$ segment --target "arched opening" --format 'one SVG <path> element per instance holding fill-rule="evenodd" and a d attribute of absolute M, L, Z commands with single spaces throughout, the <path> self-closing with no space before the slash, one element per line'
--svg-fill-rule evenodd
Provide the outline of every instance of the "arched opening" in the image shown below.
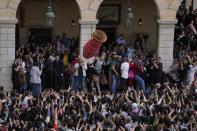
<path fill-rule="evenodd" d="M 37 43 L 43 45 L 48 41 L 53 41 L 56 37 L 57 36 L 62 36 L 62 33 L 66 33 L 67 37 L 70 39 L 78 40 L 79 36 L 79 31 L 80 27 L 78 21 L 80 14 L 79 6 L 75 0 L 52 0 L 53 12 L 54 10 L 55 15 L 55 19 L 54 26 L 52 27 L 47 26 L 47 20 L 46 14 L 49 0 L 22 0 L 19 5 L 17 11 L 16 16 L 18 20 L 18 24 L 16 26 L 16 44 L 17 46 L 26 44 L 30 37 L 33 37 Z"/>
<path fill-rule="evenodd" d="M 157 21 L 160 17 L 158 5 L 157 5 L 155 0 L 150 1 L 144 0 L 123 0 L 109 1 L 105 0 L 107 1 L 103 1 L 98 10 L 97 15 L 97 19 L 99 19 L 99 23 L 97 26 L 98 29 L 101 29 L 105 31 L 110 37 L 108 41 L 109 42 L 108 44 L 115 41 L 115 40 L 119 34 L 123 34 L 124 35 L 127 42 L 128 43 L 134 44 L 137 35 L 140 34 L 143 38 L 143 36 L 148 35 L 149 37 L 146 45 L 149 50 L 155 50 L 157 46 Z M 134 16 L 131 23 L 131 28 L 128 28 L 127 23 L 126 25 L 127 17 L 127 10 L 129 6 L 131 6 L 133 11 L 132 11 Z M 110 10 L 109 12 L 104 10 Z M 103 16 L 103 18 L 99 17 Z M 104 14 L 107 13 L 109 14 Z M 113 15 L 116 14 L 118 15 Z"/>

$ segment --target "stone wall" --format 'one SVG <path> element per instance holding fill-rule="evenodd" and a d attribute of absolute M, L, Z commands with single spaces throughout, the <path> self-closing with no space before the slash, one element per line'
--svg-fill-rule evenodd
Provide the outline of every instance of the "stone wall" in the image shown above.
<path fill-rule="evenodd" d="M 190 5 L 191 7 L 192 1 L 193 0 L 186 0 L 186 4 L 185 2 L 186 6 L 186 8 L 189 9 Z"/>
<path fill-rule="evenodd" d="M 15 32 L 14 30 L 16 22 L 16 14 L 18 6 L 21 1 L 22 0 L 0 0 L 0 54 L 0 86 L 4 86 L 8 90 L 12 87 L 11 80 L 11 66 L 14 61 L 15 57 Z M 172 22 L 176 20 L 176 12 L 180 4 L 180 0 L 153 0 L 155 3 L 159 16 L 159 20 L 162 20 L 158 23 L 159 25 L 159 30 L 160 30 L 158 34 L 159 38 L 158 44 L 159 56 L 161 56 L 163 61 L 165 62 L 165 66 L 168 67 L 172 62 L 173 39 L 172 36 L 174 33 L 174 22 Z M 99 7 L 103 1 L 104 0 L 76 0 L 80 9 L 81 19 L 81 21 L 86 21 L 86 25 L 81 25 L 81 35 L 80 33 L 81 41 L 81 55 L 82 53 L 82 47 L 83 49 L 82 41 L 86 41 L 90 38 L 85 36 L 91 36 L 92 31 L 94 31 L 97 23 L 95 22 L 94 24 L 90 21 L 96 21 L 96 15 Z M 88 23 L 92 30 L 91 31 L 86 27 L 88 27 Z M 166 58 L 169 57 L 169 59 Z"/>
<path fill-rule="evenodd" d="M 180 3 L 180 1 L 178 0 L 153 0 L 155 3 L 158 9 L 159 15 L 160 15 L 160 19 L 164 20 L 171 20 L 176 18 L 176 12 Z M 80 9 L 81 15 L 81 19 L 84 20 L 95 20 L 96 18 L 96 14 L 98 9 L 100 5 L 103 1 L 104 0 L 76 0 Z M 12 19 L 12 20 L 16 18 L 16 12 L 19 4 L 21 0 L 0 0 L 0 19 Z"/>
<path fill-rule="evenodd" d="M 143 0 L 133 0 L 131 1 L 131 5 L 128 5 L 128 1 L 126 0 L 114 0 L 116 1 L 110 0 L 104 0 L 101 5 L 112 5 L 114 4 L 121 5 L 121 10 L 120 14 L 121 16 L 120 20 L 120 24 L 116 26 L 112 25 L 108 26 L 114 28 L 115 26 L 116 32 L 116 36 L 119 36 L 119 34 L 124 34 L 126 41 L 130 43 L 134 43 L 136 36 L 138 33 L 143 34 L 148 34 L 149 36 L 149 38 L 147 42 L 147 48 L 150 50 L 156 50 L 157 42 L 157 19 L 156 19 L 158 16 L 157 7 L 153 1 Z M 131 27 L 132 28 L 128 28 L 126 21 L 127 19 L 127 10 L 129 6 L 131 6 L 133 11 L 134 16 L 132 20 Z M 143 19 L 142 20 L 142 24 L 140 26 L 139 22 L 139 18 Z M 101 25 L 101 27 L 105 28 L 106 27 Z M 146 13 L 144 12 L 148 12 L 148 16 Z M 101 8 L 97 9 L 100 10 Z"/>
<path fill-rule="evenodd" d="M 171 65 L 173 60 L 173 56 L 174 40 L 174 31 L 175 23 L 176 25 L 177 21 L 164 21 L 160 20 L 158 21 L 159 27 L 159 39 L 158 44 L 159 42 L 158 47 L 158 54 L 161 58 L 162 63 L 163 61 L 164 70 L 168 69 Z"/>
<path fill-rule="evenodd" d="M 7 87 L 6 90 L 11 90 L 12 84 L 11 79 L 12 69 L 12 65 L 14 61 L 15 57 L 15 25 L 16 21 L 0 21 L 0 86 Z"/>
<path fill-rule="evenodd" d="M 156 27 L 157 9 L 153 1 L 142 0 L 132 1 L 131 4 L 133 9 L 134 17 L 132 21 L 132 29 L 128 28 L 126 25 L 128 2 L 127 0 L 118 0 L 112 1 L 108 0 L 104 0 L 100 5 L 112 5 L 114 4 L 121 5 L 120 14 L 120 25 L 108 25 L 106 26 L 100 25 L 105 28 L 111 27 L 116 29 L 116 36 L 122 33 L 125 37 L 127 42 L 134 43 L 136 38 L 136 34 L 141 33 L 146 33 L 150 36 L 147 43 L 148 50 L 154 50 L 157 45 L 157 41 L 156 37 L 157 37 Z M 56 15 L 55 20 L 55 25 L 52 31 L 52 36 L 54 40 L 57 35 L 61 35 L 64 31 L 69 38 L 78 38 L 80 30 L 80 25 L 77 21 L 80 15 L 78 7 L 77 2 L 73 0 L 69 1 L 61 0 L 56 0 L 52 2 L 54 6 L 54 11 Z M 19 26 L 19 44 L 24 44 L 28 41 L 29 35 L 29 28 L 48 28 L 46 25 L 46 15 L 45 17 L 47 3 L 46 5 L 46 0 L 26 0 L 20 5 L 17 14 L 17 18 L 19 18 L 23 21 L 19 24 L 24 26 Z M 71 26 L 71 21 L 74 19 L 76 23 L 75 27 Z M 138 19 L 140 18 L 143 20 L 143 24 L 139 25 Z M 82 35 L 90 32 L 83 31 Z M 148 15 L 143 12 L 149 12 L 149 15 Z M 22 19 L 19 15 L 22 14 Z M 22 7 L 22 10 L 19 9 Z M 101 8 L 97 9 L 100 10 Z M 19 12 L 22 11 L 22 13 Z M 95 22 L 94 25 L 95 27 Z"/>
<path fill-rule="evenodd" d="M 54 40 L 57 35 L 62 35 L 62 33 L 66 33 L 69 38 L 73 38 L 77 39 L 79 36 L 79 32 L 80 26 L 78 22 L 79 17 L 80 19 L 80 14 L 77 2 L 73 0 L 68 0 L 70 1 L 64 0 L 55 0 L 54 2 L 53 0 L 54 9 L 55 15 L 56 13 L 55 21 L 55 25 L 53 29 L 52 30 L 52 35 Z M 28 39 L 29 29 L 32 28 L 48 28 L 46 25 L 46 16 L 45 14 L 47 10 L 47 0 L 27 0 L 22 4 L 24 9 L 23 13 L 23 25 L 22 27 L 20 26 L 19 30 L 20 44 L 24 44 L 26 43 Z M 75 25 L 73 28 L 72 24 L 72 20 L 74 20 L 76 24 Z M 18 19 L 20 15 L 20 10 L 18 10 L 17 15 Z"/>
<path fill-rule="evenodd" d="M 197 9 L 197 0 L 193 0 L 193 8 L 194 10 Z"/>

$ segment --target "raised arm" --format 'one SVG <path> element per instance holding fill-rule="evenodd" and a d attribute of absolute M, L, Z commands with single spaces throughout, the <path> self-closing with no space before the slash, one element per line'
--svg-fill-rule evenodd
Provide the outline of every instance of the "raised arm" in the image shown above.
<path fill-rule="evenodd" d="M 163 95 L 162 96 L 157 103 L 157 105 L 160 105 L 163 100 L 165 96 L 165 94 Z"/>

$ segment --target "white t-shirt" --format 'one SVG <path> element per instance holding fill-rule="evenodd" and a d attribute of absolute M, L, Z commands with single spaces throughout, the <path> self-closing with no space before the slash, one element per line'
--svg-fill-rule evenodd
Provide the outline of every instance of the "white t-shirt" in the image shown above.
<path fill-rule="evenodd" d="M 125 62 L 121 64 L 121 77 L 125 79 L 128 79 L 129 65 L 129 63 L 127 62 Z"/>
<path fill-rule="evenodd" d="M 42 72 L 37 66 L 33 66 L 31 69 L 30 74 L 30 83 L 41 83 L 41 78 L 40 77 Z"/>
<path fill-rule="evenodd" d="M 195 74 L 197 71 L 197 66 L 191 65 L 189 65 L 189 69 L 187 73 L 187 81 L 190 83 L 188 83 L 190 87 L 193 82 L 195 78 Z"/>

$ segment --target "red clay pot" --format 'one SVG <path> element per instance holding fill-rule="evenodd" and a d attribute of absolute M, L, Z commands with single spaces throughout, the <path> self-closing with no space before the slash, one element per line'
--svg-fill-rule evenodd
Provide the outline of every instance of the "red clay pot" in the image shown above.
<path fill-rule="evenodd" d="M 83 54 L 84 58 L 89 59 L 92 57 L 93 57 L 98 54 L 101 46 L 103 42 L 106 42 L 107 38 L 107 37 L 106 33 L 100 30 L 96 30 L 93 34 L 92 37 L 93 38 L 89 40 L 85 45 L 83 49 Z"/>

